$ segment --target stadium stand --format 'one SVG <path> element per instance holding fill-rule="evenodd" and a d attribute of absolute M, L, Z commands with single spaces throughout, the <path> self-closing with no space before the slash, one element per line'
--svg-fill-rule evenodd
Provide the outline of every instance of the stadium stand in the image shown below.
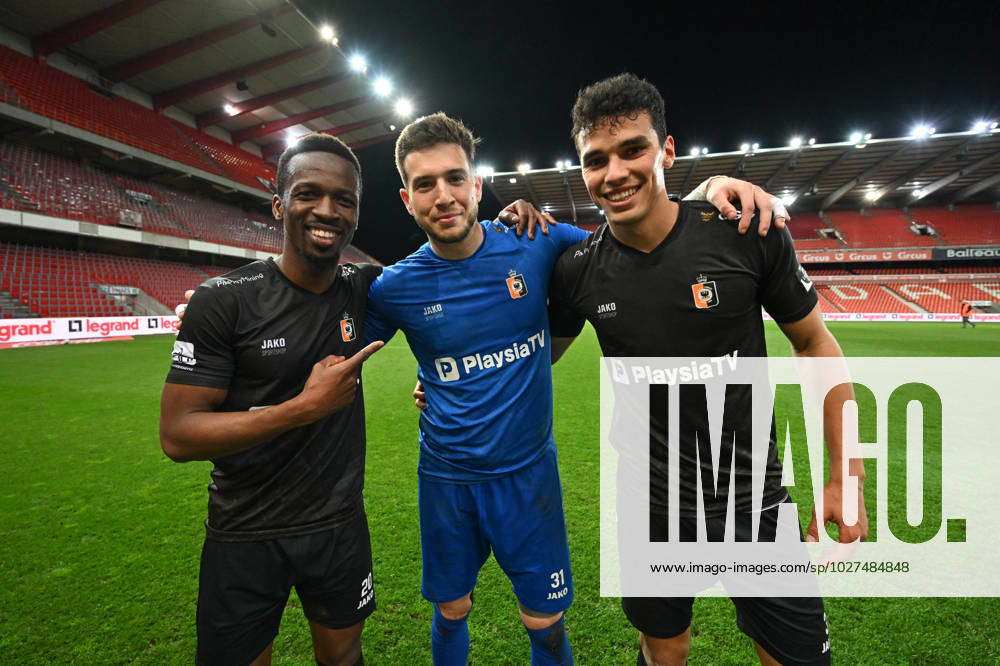
<path fill-rule="evenodd" d="M 273 182 L 276 174 L 273 166 L 259 158 L 230 144 L 181 123 L 173 121 L 176 127 L 187 136 L 199 148 L 208 154 L 223 170 L 231 179 L 255 188 L 267 187 L 266 183 Z"/>
<path fill-rule="evenodd" d="M 813 276 L 843 276 L 852 275 L 851 271 L 847 269 L 835 268 L 809 268 L 808 273 Z"/>
<path fill-rule="evenodd" d="M 817 293 L 842 312 L 888 313 L 893 312 L 905 312 L 913 309 L 882 285 L 874 282 L 864 282 L 860 283 L 816 285 Z"/>
<path fill-rule="evenodd" d="M 963 245 L 1000 243 L 1000 212 L 994 207 L 987 204 L 973 204 L 957 207 L 954 211 L 944 207 L 924 207 L 910 210 L 908 215 L 914 222 L 931 226 L 938 233 L 939 239 L 945 243 Z"/>
<path fill-rule="evenodd" d="M 167 307 L 182 302 L 185 290 L 204 281 L 209 275 L 195 267 L 178 262 L 134 258 L 100 253 L 80 252 L 22 244 L 0 243 L 0 288 L 39 316 L 125 316 L 133 313 L 99 290 L 99 285 L 126 286 L 137 287 Z M 229 269 L 216 269 L 222 273 Z"/>
<path fill-rule="evenodd" d="M 120 224 L 123 210 L 141 214 L 142 229 L 157 233 L 245 247 L 271 252 L 280 252 L 282 233 L 272 218 L 244 211 L 238 207 L 122 174 L 112 172 L 18 144 L 0 141 L 0 207 L 41 213 L 63 218 L 113 225 Z"/>
<path fill-rule="evenodd" d="M 963 267 L 957 267 L 949 266 L 940 268 L 940 272 L 951 274 L 959 273 L 963 274 L 980 273 L 1000 273 L 1000 266 L 977 266 L 971 267 L 967 266 Z"/>
<path fill-rule="evenodd" d="M 956 313 L 963 300 L 980 301 L 1000 301 L 1000 282 L 938 282 L 933 284 L 921 283 L 906 283 L 889 285 L 886 287 L 903 298 L 916 304 L 921 308 L 929 312 L 940 313 Z"/>
<path fill-rule="evenodd" d="M 903 218 L 901 211 L 889 209 L 869 209 L 865 215 L 850 211 L 834 211 L 827 213 L 848 245 L 855 248 L 906 247 L 929 246 L 938 245 L 937 241 L 932 237 L 915 233 L 910 229 L 911 221 Z"/>
<path fill-rule="evenodd" d="M 798 250 L 826 250 L 843 249 L 844 246 L 839 241 L 832 239 L 793 239 L 794 247 Z"/>
<path fill-rule="evenodd" d="M 274 168 L 261 158 L 181 124 L 129 100 L 102 93 L 79 79 L 19 53 L 5 46 L 0 46 L 0 82 L 4 91 L 3 101 L 79 128 L 220 176 L 225 176 L 259 190 L 267 189 L 256 177 L 273 180 Z"/>
<path fill-rule="evenodd" d="M 162 304 L 182 302 L 184 290 L 207 279 L 207 274 L 183 263 L 123 257 L 107 254 L 78 252 L 25 245 L 0 244 L 0 259 L 3 265 L 3 288 L 42 316 L 83 315 L 123 315 L 131 313 L 98 290 L 98 285 L 132 286 L 143 290 Z"/>
<path fill-rule="evenodd" d="M 892 267 L 882 267 L 878 268 L 858 267 L 853 270 L 853 274 L 864 275 L 918 275 L 929 274 L 938 272 L 936 268 L 904 266 L 896 266 Z"/>
<path fill-rule="evenodd" d="M 828 227 L 825 221 L 818 215 L 814 213 L 799 212 L 795 211 L 793 217 L 788 223 L 788 227 L 793 239 L 797 241 L 801 239 L 815 239 L 819 238 L 819 230 Z"/>
<path fill-rule="evenodd" d="M 169 309 L 184 300 L 184 292 L 209 278 L 225 274 L 233 269 L 215 266 L 195 266 L 179 262 L 127 257 L 102 253 L 75 251 L 21 244 L 0 242 L 0 289 L 38 316 L 121 316 L 134 314 L 100 291 L 99 285 L 137 287 Z M 372 258 L 359 251 L 354 251 L 344 261 L 371 262 Z M 0 318 L 10 318 L 10 313 L 0 309 Z"/>

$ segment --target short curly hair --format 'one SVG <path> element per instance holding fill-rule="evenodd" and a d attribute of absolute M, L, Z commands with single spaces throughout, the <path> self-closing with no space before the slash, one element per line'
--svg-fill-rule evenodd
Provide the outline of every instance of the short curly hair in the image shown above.
<path fill-rule="evenodd" d="M 283 199 L 291 176 L 290 161 L 296 155 L 309 152 L 327 152 L 338 156 L 349 162 L 357 172 L 358 178 L 358 192 L 359 196 L 362 186 L 361 166 L 357 157 L 348 145 L 337 137 L 321 133 L 310 133 L 299 138 L 296 143 L 286 148 L 281 154 L 278 161 L 275 188 L 275 193 Z"/>
<path fill-rule="evenodd" d="M 602 123 L 617 124 L 623 117 L 633 121 L 643 112 L 648 113 L 659 141 L 663 142 L 667 136 L 664 99 L 655 86 L 633 74 L 627 72 L 597 82 L 580 90 L 572 110 L 572 138 L 575 144 L 581 135 L 587 135 Z"/>
<path fill-rule="evenodd" d="M 397 139 L 395 147 L 395 163 L 404 185 L 408 183 L 403 164 L 407 155 L 412 152 L 424 150 L 440 144 L 455 144 L 460 146 L 466 154 L 469 164 L 473 164 L 475 156 L 475 146 L 480 141 L 462 121 L 448 116 L 441 111 L 417 119 L 406 126 Z"/>

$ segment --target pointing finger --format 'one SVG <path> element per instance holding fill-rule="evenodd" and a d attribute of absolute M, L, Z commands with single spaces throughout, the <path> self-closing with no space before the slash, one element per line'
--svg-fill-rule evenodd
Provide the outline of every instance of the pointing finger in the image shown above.
<path fill-rule="evenodd" d="M 365 361 L 381 348 L 383 347 L 385 343 L 379 340 L 371 343 L 345 361 L 345 363 L 350 365 L 355 368 L 359 368 L 364 361 Z"/>

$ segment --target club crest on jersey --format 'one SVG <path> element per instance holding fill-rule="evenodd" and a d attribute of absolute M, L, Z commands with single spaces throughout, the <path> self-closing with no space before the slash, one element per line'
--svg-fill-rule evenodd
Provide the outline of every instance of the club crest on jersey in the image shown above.
<path fill-rule="evenodd" d="M 345 342 L 352 342 L 356 337 L 356 332 L 353 318 L 346 314 L 345 314 L 340 323 L 340 327 L 342 339 Z"/>
<path fill-rule="evenodd" d="M 506 283 L 511 299 L 518 299 L 526 296 L 528 292 L 524 278 L 522 274 L 516 273 L 513 269 L 509 271 L 509 277 L 506 279 Z"/>
<path fill-rule="evenodd" d="M 697 276 L 697 282 L 691 285 L 692 293 L 695 306 L 699 309 L 706 309 L 714 307 L 719 304 L 719 297 L 716 285 L 716 281 L 710 281 L 703 273 Z"/>

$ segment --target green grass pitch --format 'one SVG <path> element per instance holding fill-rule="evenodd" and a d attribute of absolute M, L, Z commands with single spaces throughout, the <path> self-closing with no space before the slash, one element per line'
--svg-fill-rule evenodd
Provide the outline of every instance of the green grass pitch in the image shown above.
<path fill-rule="evenodd" d="M 124 342 L 0 351 L 0 517 L 0 664 L 181 664 L 193 662 L 196 581 L 207 499 L 208 463 L 175 464 L 161 454 L 157 436 L 158 399 L 170 352 L 171 338 L 161 337 Z M 364 639 L 368 664 L 429 664 L 429 605 L 419 595 L 420 559 L 416 509 L 417 415 L 410 398 L 416 366 L 401 336 L 368 363 L 365 370 L 369 436 L 366 499 L 374 543 L 377 610 L 366 625 Z M 577 593 L 566 619 L 578 664 L 635 664 L 636 635 L 624 619 L 617 600 L 598 597 L 598 347 L 589 328 L 555 369 L 556 427 Z M 827 599 L 835 664 L 1000 664 L 1000 599 L 870 599 Z M 850 356 L 1000 356 L 1000 326 L 984 325 L 970 331 L 951 324 L 844 324 L 830 326 Z M 471 622 L 473 664 L 526 664 L 528 647 L 509 584 L 492 559 L 482 571 Z M 750 641 L 737 631 L 730 601 L 704 598 L 696 603 L 691 664 L 744 664 L 756 662 Z M 275 664 L 313 665 L 307 626 L 293 594 L 275 645 Z M 771 354 L 788 354 L 788 346 L 774 325 L 767 325 Z"/>

